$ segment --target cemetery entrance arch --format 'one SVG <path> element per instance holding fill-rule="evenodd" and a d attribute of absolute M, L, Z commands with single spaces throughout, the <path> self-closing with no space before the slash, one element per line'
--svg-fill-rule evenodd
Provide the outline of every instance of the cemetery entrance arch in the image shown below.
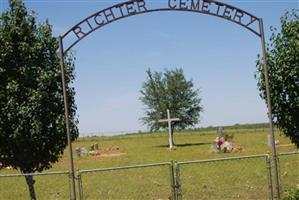
<path fill-rule="evenodd" d="M 276 194 L 279 199 L 280 193 L 279 188 L 278 169 L 273 126 L 272 115 L 272 108 L 271 104 L 268 71 L 263 23 L 262 17 L 261 19 L 252 14 L 234 6 L 213 0 L 169 0 L 159 1 L 159 4 L 151 4 L 145 0 L 131 0 L 113 5 L 105 9 L 99 11 L 87 17 L 75 25 L 59 38 L 59 50 L 62 79 L 65 110 L 66 124 L 68 137 L 70 171 L 72 195 L 71 199 L 76 199 L 74 170 L 73 161 L 72 148 L 70 136 L 70 122 L 68 109 L 67 94 L 64 67 L 64 57 L 71 48 L 84 38 L 96 30 L 101 28 L 111 23 L 127 17 L 152 12 L 173 11 L 190 12 L 204 14 L 213 16 L 228 20 L 250 31 L 261 39 L 262 52 L 267 100 L 268 114 L 270 129 L 271 140 L 273 161 L 274 161 L 275 178 Z"/>

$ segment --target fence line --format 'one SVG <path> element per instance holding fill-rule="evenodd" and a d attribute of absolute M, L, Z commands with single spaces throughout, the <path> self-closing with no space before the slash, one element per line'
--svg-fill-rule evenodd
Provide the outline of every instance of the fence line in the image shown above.
<path fill-rule="evenodd" d="M 28 194 L 28 187 L 32 186 L 28 186 L 24 178 L 30 176 L 34 177 L 34 188 L 36 195 L 37 199 L 41 200 L 56 199 L 68 199 L 70 196 L 70 173 L 67 171 L 58 171 L 54 172 L 33 173 L 15 174 L 0 174 L 0 199 L 12 200 L 19 199 L 27 199 L 26 197 Z"/>
<path fill-rule="evenodd" d="M 71 174 L 67 171 L 59 171 L 57 172 L 50 172 L 36 173 L 32 173 L 16 174 L 0 174 L 0 178 L 3 177 L 13 177 L 28 176 L 40 176 L 55 175 L 67 175 Z"/>
<path fill-rule="evenodd" d="M 85 173 L 94 173 L 104 171 L 121 170 L 127 169 L 142 168 L 153 167 L 157 166 L 170 165 L 170 162 L 166 162 L 162 163 L 157 163 L 149 164 L 137 165 L 125 166 L 119 167 L 103 168 L 98 169 L 84 170 L 78 170 L 78 173 L 82 174 Z"/>
<path fill-rule="evenodd" d="M 164 191 L 159 195 L 175 200 L 179 200 L 188 195 L 197 199 L 204 198 L 204 192 L 208 192 L 207 195 L 216 195 L 218 179 L 222 181 L 225 188 L 221 188 L 224 192 L 224 196 L 226 193 L 237 193 L 234 199 L 242 199 L 242 196 L 238 196 L 239 190 L 248 190 L 249 194 L 257 192 L 264 196 L 268 196 L 269 200 L 274 199 L 273 192 L 271 158 L 269 154 L 252 155 L 210 159 L 187 161 L 174 161 L 158 163 L 145 164 L 105 168 L 101 168 L 85 170 L 77 169 L 77 177 L 79 197 L 80 200 L 84 200 L 84 194 L 83 186 L 85 183 L 85 191 L 94 186 L 94 182 L 89 183 L 83 181 L 81 177 L 90 174 L 98 174 L 91 176 L 85 180 L 105 181 L 105 185 L 97 185 L 97 189 L 101 189 L 105 188 L 111 179 L 98 179 L 97 175 L 104 176 L 122 178 L 117 186 L 121 185 L 122 183 L 126 186 L 133 181 L 136 186 L 141 187 L 144 191 L 140 194 L 149 198 L 151 196 L 157 198 L 159 194 L 155 196 L 153 191 L 149 193 L 153 186 L 150 184 L 159 184 L 155 189 L 159 192 Z M 279 163 L 279 168 L 280 186 L 283 188 L 281 196 L 287 196 L 290 190 L 299 183 L 299 161 L 298 157 L 293 158 L 293 156 L 299 156 L 299 151 L 278 153 Z M 32 173 L 24 174 L 0 174 L 0 179 L 5 178 L 32 176 L 53 176 L 68 175 L 68 183 L 70 173 L 67 171 L 59 171 L 55 172 Z M 232 180 L 232 184 L 227 187 L 226 183 Z M 136 193 L 131 192 L 131 195 L 140 195 Z M 123 170 L 129 170 L 129 172 L 122 173 Z M 140 175 L 142 180 L 135 181 L 135 179 L 140 179 Z M 170 177 L 166 179 L 165 173 Z M 162 185 L 164 188 L 156 189 Z M 8 183 L 14 184 L 13 180 Z M 247 194 L 245 191 L 242 195 Z M 97 195 L 101 195 L 98 191 Z M 46 184 L 45 180 L 41 179 Z M 26 190 L 22 189 L 23 193 Z M 85 194 L 92 195 L 86 192 Z M 222 176 L 224 180 L 221 180 Z M 8 195 L 3 193 L 2 195 Z"/>
<path fill-rule="evenodd" d="M 290 191 L 294 190 L 297 186 L 297 190 L 299 186 L 299 151 L 294 151 L 292 152 L 288 152 L 280 153 L 278 154 L 279 170 L 279 177 L 280 181 L 281 195 L 282 197 L 287 196 L 289 195 Z"/>
<path fill-rule="evenodd" d="M 198 160 L 191 161 L 177 162 L 178 165 L 185 164 L 204 163 L 207 162 L 215 162 L 222 161 L 233 160 L 237 160 L 249 158 L 257 158 L 270 156 L 267 154 L 259 154 L 257 155 L 242 156 L 234 157 L 218 158 L 214 159 Z"/>
<path fill-rule="evenodd" d="M 269 153 L 268 156 L 266 158 L 267 165 L 268 177 L 269 189 L 268 187 L 269 195 L 269 199 L 272 200 L 274 199 L 273 183 L 272 181 L 273 179 L 272 175 L 271 160 Z"/>
<path fill-rule="evenodd" d="M 151 169 L 156 169 L 160 167 L 167 167 L 165 170 L 169 171 L 169 180 L 165 181 L 165 179 L 163 180 L 158 179 L 163 182 L 163 181 L 166 182 L 165 186 L 169 186 L 169 192 L 166 197 L 171 197 L 171 199 L 174 199 L 175 186 L 174 181 L 173 165 L 174 161 L 170 162 L 156 163 L 151 164 L 135 165 L 119 167 L 104 168 L 88 170 L 79 170 L 77 171 L 78 183 L 78 188 L 79 196 L 80 200 L 81 200 L 85 199 L 84 190 L 88 189 L 88 187 L 83 187 L 84 180 L 83 182 L 82 176 L 86 174 L 93 174 L 97 173 L 98 175 L 102 175 L 102 176 L 110 172 L 115 172 L 116 170 L 118 174 L 117 177 L 119 179 L 119 183 L 117 184 L 121 185 L 121 176 L 119 175 L 120 171 L 126 170 Z M 153 174 L 150 175 L 152 176 L 146 176 L 147 174 L 144 175 L 144 170 L 142 173 L 138 176 L 143 175 L 148 179 L 153 178 Z M 101 186 L 103 185 L 98 185 L 97 190 L 98 190 L 96 194 L 101 193 Z M 130 184 L 130 180 L 126 180 L 128 179 L 128 177 L 124 177 L 127 179 L 123 181 L 127 184 Z M 131 178 L 137 174 L 138 174 L 138 170 L 137 173 L 131 174 L 130 177 Z M 160 178 L 164 178 L 166 174 L 162 174 L 162 176 L 157 176 Z M 144 191 L 141 191 L 141 195 L 146 196 Z M 142 180 L 142 184 L 146 184 L 146 181 Z M 137 181 L 137 185 L 141 183 Z M 117 197 L 117 194 L 110 194 L 112 195 L 116 195 Z M 90 195 L 90 192 L 88 192 L 88 195 Z M 122 196 L 122 198 L 127 198 L 123 196 Z M 146 189 L 148 188 L 143 188 L 143 190 Z M 158 195 L 160 194 L 156 194 L 154 195 Z M 165 198 L 165 194 L 163 194 Z M 94 178 L 94 175 L 93 177 L 90 178 Z M 95 193 L 94 191 L 91 192 Z M 132 199 L 132 197 L 129 198 Z M 154 173 L 156 172 L 155 170 Z M 149 195 L 151 194 L 146 194 Z M 92 197 L 95 198 L 97 197 Z"/>
<path fill-rule="evenodd" d="M 278 156 L 282 156 L 289 155 L 299 154 L 299 151 L 295 151 L 291 152 L 288 152 L 278 153 Z"/>
<path fill-rule="evenodd" d="M 197 160 L 193 161 L 177 162 L 176 169 L 177 190 L 176 199 L 180 200 L 187 196 L 187 199 L 233 199 L 231 198 L 243 199 L 247 198 L 256 199 L 257 197 L 255 193 L 260 193 L 257 195 L 263 195 L 263 199 L 267 198 L 272 199 L 273 194 L 272 189 L 272 176 L 270 172 L 271 168 L 270 160 L 268 154 L 261 154 L 257 155 L 230 157 L 217 159 Z M 255 177 L 251 176 L 255 174 L 257 175 Z M 218 187 L 220 182 L 221 187 Z M 232 162 L 234 161 L 241 161 L 239 162 Z M 231 170 L 232 167 L 235 170 Z"/>

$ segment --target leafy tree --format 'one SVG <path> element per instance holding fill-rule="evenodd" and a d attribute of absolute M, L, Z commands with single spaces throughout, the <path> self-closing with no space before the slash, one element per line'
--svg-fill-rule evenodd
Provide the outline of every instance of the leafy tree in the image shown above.
<path fill-rule="evenodd" d="M 1 14 L 0 19 L 0 42 L 1 46 L 0 51 L 0 160 L 2 167 L 12 166 L 13 168 L 18 169 L 23 173 L 27 173 L 40 172 L 51 167 L 52 163 L 56 163 L 62 154 L 67 144 L 67 137 L 65 123 L 63 97 L 59 59 L 57 55 L 58 43 L 57 38 L 53 37 L 51 27 L 48 22 L 37 24 L 33 13 L 28 13 L 24 5 L 21 0 L 9 0 L 9 9 Z M 69 109 L 72 120 L 71 127 L 72 140 L 78 137 L 77 120 L 74 116 L 76 115 L 76 107 L 74 103 L 74 89 L 69 86 L 68 91 Z M 66 61 L 66 82 L 71 83 L 74 79 L 74 70 L 73 57 L 69 55 Z M 34 181 L 32 176 L 26 176 L 26 181 L 28 185 L 31 199 L 36 199 L 35 193 L 33 185 Z"/>
<path fill-rule="evenodd" d="M 280 200 L 298 200 L 299 198 L 299 189 L 298 188 L 294 188 L 289 192 L 288 196 L 285 197 Z"/>
<path fill-rule="evenodd" d="M 281 27 L 279 32 L 277 29 L 271 28 L 272 33 L 267 50 L 267 59 L 269 70 L 270 94 L 273 112 L 272 117 L 276 126 L 282 130 L 284 134 L 290 138 L 292 142 L 296 144 L 299 148 L 299 19 L 298 10 L 293 10 L 290 14 L 288 11 L 285 15 L 281 17 Z M 261 97 L 266 101 L 265 80 L 263 74 L 263 67 L 262 63 L 259 59 L 257 62 L 257 72 L 256 76 L 258 81 L 258 88 L 259 88 Z"/>
<path fill-rule="evenodd" d="M 159 123 L 158 120 L 167 118 L 166 110 L 169 109 L 172 117 L 180 118 L 180 121 L 174 122 L 172 127 L 175 128 L 183 129 L 189 126 L 195 125 L 199 122 L 200 112 L 204 110 L 201 105 L 201 98 L 199 98 L 199 90 L 194 88 L 193 80 L 186 80 L 182 69 L 166 70 L 162 73 L 163 72 L 153 72 L 153 74 L 149 68 L 146 73 L 147 73 L 147 80 L 143 84 L 141 91 L 142 95 L 140 99 L 145 106 L 145 117 L 141 118 L 143 122 L 150 127 L 151 131 L 158 130 L 161 128 L 165 128 L 168 126 L 167 123 Z M 172 136 L 173 134 L 173 128 L 172 130 Z"/>

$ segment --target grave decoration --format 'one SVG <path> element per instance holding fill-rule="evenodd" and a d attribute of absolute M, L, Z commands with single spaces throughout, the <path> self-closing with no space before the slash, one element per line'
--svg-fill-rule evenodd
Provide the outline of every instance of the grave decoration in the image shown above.
<path fill-rule="evenodd" d="M 233 142 L 234 135 L 232 134 L 224 134 L 222 127 L 219 127 L 217 131 L 218 136 L 217 136 L 213 142 L 212 149 L 213 152 L 219 153 L 223 153 L 238 152 L 242 151 L 242 147 L 241 147 Z"/>
<path fill-rule="evenodd" d="M 7 169 L 9 170 L 14 168 L 11 167 L 13 166 L 8 166 L 4 168 Z M 0 170 L 3 166 L 3 165 L 0 161 Z"/>

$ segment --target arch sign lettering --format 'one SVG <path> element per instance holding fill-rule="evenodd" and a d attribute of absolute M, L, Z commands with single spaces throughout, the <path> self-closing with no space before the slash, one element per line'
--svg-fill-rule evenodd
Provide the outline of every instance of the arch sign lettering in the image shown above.
<path fill-rule="evenodd" d="M 61 37 L 64 39 L 68 38 L 70 41 L 70 45 L 66 48 L 65 52 L 66 52 L 82 39 L 94 31 L 104 26 L 113 22 L 129 16 L 137 15 L 145 13 L 161 11 L 183 11 L 199 13 L 210 15 L 218 17 L 223 18 L 230 21 L 242 26 L 252 32 L 258 36 L 261 36 L 261 32 L 259 29 L 259 18 L 247 12 L 240 9 L 227 4 L 216 1 L 208 0 L 165 0 L 165 3 L 161 2 L 157 3 L 150 2 L 148 3 L 144 0 L 138 0 L 134 1 L 130 1 L 117 4 L 97 12 L 91 15 L 84 19 L 74 26 Z"/>
<path fill-rule="evenodd" d="M 69 151 L 72 152 L 72 146 L 70 136 L 70 126 L 67 97 L 67 93 L 64 70 L 64 55 L 80 41 L 91 33 L 111 23 L 127 17 L 153 12 L 171 11 L 190 12 L 209 15 L 221 18 L 232 22 L 250 31 L 261 39 L 261 43 L 263 59 L 265 82 L 267 98 L 268 114 L 270 130 L 273 164 L 274 162 L 276 198 L 280 198 L 277 158 L 275 143 L 274 132 L 272 118 L 272 108 L 271 104 L 270 93 L 266 55 L 265 40 L 264 35 L 263 22 L 262 18 L 259 18 L 252 14 L 234 6 L 214 0 L 162 0 L 158 2 L 142 0 L 132 0 L 120 3 L 119 3 L 99 11 L 85 18 L 70 29 L 66 33 L 59 37 L 59 50 L 63 89 L 65 108 L 66 125 L 68 137 Z M 75 182 L 73 159 L 72 153 L 69 154 L 71 184 L 72 194 L 71 199 L 76 199 Z"/>

